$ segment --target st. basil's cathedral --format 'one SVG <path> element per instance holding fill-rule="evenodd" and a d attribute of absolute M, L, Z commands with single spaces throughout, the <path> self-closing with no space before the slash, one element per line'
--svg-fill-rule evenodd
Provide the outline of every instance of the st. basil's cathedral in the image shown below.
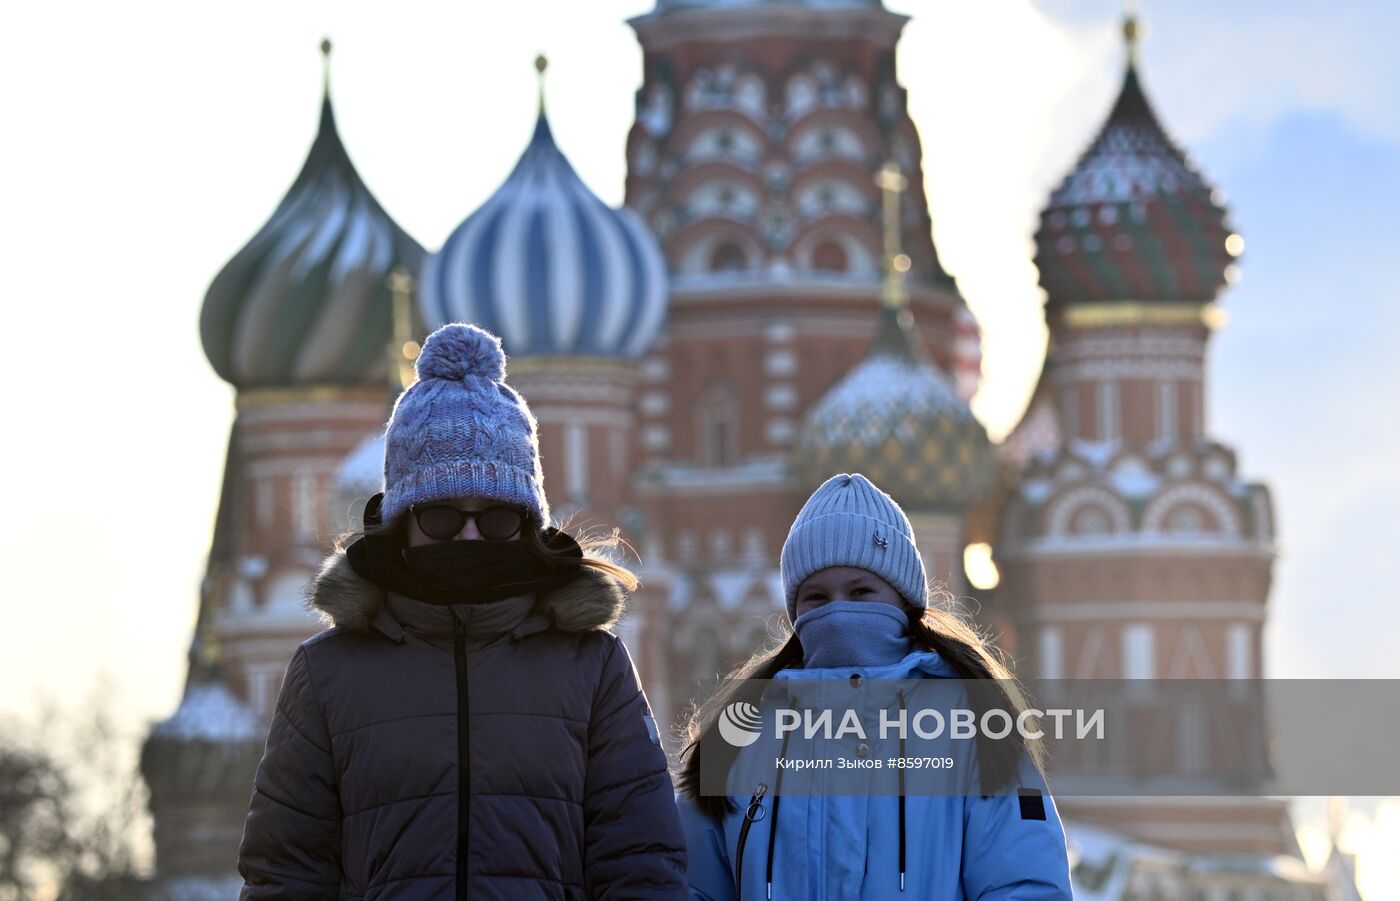
<path fill-rule="evenodd" d="M 547 490 L 558 521 L 621 528 L 642 582 L 620 627 L 659 722 L 674 723 L 713 678 L 770 640 L 783 604 L 777 560 L 787 530 L 808 492 L 832 473 L 863 471 L 908 511 L 930 574 L 996 635 L 1022 676 L 1049 678 L 1260 678 L 1275 541 L 1269 490 L 1238 472 L 1236 453 L 1206 433 L 1205 351 L 1242 244 L 1215 192 L 1159 123 L 1140 82 L 1134 19 L 1124 23 L 1128 58 L 1121 91 L 1099 132 L 1044 206 L 1034 244 L 1050 339 L 1044 368 L 1023 419 L 997 446 L 968 407 L 980 379 L 979 327 L 937 255 L 925 193 L 920 138 L 896 70 L 896 46 L 907 19 L 876 0 L 658 0 L 655 10 L 630 21 L 644 53 L 620 210 L 594 196 L 555 142 L 544 109 L 503 185 L 431 254 L 397 225 L 361 179 L 339 137 L 328 89 L 310 156 L 273 215 L 212 281 L 200 316 L 204 350 L 215 371 L 236 389 L 236 411 L 183 702 L 146 740 L 141 763 L 151 793 L 160 898 L 226 898 L 236 893 L 235 855 L 256 765 L 283 673 L 297 644 L 322 628 L 304 607 L 303 590 L 335 539 L 356 526 L 363 501 L 380 488 L 383 425 L 424 335 L 448 321 L 474 322 L 503 337 L 511 381 L 537 415 Z M 1333 899 L 1351 866 L 1336 850 L 1324 876 L 1304 866 L 1284 799 L 1261 797 L 1093 798 L 1086 792 L 1062 798 L 1078 898 Z M 969 587 L 962 562 L 969 543 L 990 544 L 1001 582 L 989 591 Z"/>

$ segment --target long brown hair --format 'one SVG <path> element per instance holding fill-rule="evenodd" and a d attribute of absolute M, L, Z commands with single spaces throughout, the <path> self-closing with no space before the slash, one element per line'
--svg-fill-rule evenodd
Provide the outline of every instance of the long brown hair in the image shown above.
<path fill-rule="evenodd" d="M 737 700 L 756 704 L 762 688 L 756 680 L 770 679 L 782 669 L 801 666 L 805 654 L 797 634 L 790 632 L 777 647 L 762 649 L 728 674 L 713 695 L 696 707 L 682 728 L 685 745 L 680 753 L 681 766 L 676 780 L 678 791 L 711 817 L 719 818 L 738 808 L 726 795 L 703 795 L 700 790 L 700 762 L 703 755 L 707 767 L 722 766 L 727 774 L 739 751 L 727 742 L 716 740 L 719 711 Z M 921 610 L 906 604 L 904 608 L 910 617 L 910 637 L 917 648 L 938 653 L 968 683 L 970 701 L 979 718 L 984 710 L 998 708 L 1018 713 L 1027 707 L 1025 695 L 999 650 L 970 623 L 942 605 L 952 600 L 950 593 L 930 589 L 927 606 Z M 1023 754 L 1043 773 L 1045 750 L 1038 741 L 1027 741 L 1015 728 L 1007 738 L 995 739 L 979 734 L 977 748 L 981 794 L 988 795 L 999 791 L 1015 780 Z"/>
<path fill-rule="evenodd" d="M 624 551 L 635 556 L 635 551 L 621 536 L 618 528 L 607 530 L 591 529 L 569 534 L 579 546 L 583 553 L 581 565 L 611 577 L 629 591 L 635 591 L 640 583 L 634 572 L 617 561 L 617 557 Z M 565 561 L 569 559 L 568 553 L 545 545 L 543 533 L 534 520 L 528 520 L 522 532 L 521 541 L 533 551 L 550 560 Z M 562 532 L 568 532 L 569 522 L 556 527 Z"/>

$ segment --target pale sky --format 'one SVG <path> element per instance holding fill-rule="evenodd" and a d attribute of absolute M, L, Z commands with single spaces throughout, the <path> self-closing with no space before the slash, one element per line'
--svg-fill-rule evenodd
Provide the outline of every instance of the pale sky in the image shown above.
<path fill-rule="evenodd" d="M 320 39 L 333 38 L 332 90 L 341 134 L 360 173 L 390 214 L 430 250 L 497 187 L 528 140 L 535 109 L 534 54 L 549 54 L 548 105 L 557 140 L 587 184 L 608 203 L 620 203 L 640 53 L 625 18 L 649 10 L 652 0 L 517 0 L 511 3 L 252 2 L 223 5 L 145 2 L 10 4 L 0 11 L 1 241 L 8 263 L 9 345 L 0 362 L 0 395 L 8 418 L 0 461 L 11 482 L 0 541 L 9 587 L 0 600 L 0 711 L 27 714 L 41 696 L 72 704 L 106 673 L 118 689 L 121 714 L 134 725 L 170 714 L 178 702 L 232 413 L 232 392 L 208 368 L 196 330 L 208 282 L 268 217 L 299 170 L 316 128 L 321 84 Z M 1393 51 L 1400 18 L 1386 2 L 1146 0 L 1142 73 L 1162 119 L 1227 196 L 1245 241 L 1244 280 L 1221 298 L 1232 319 L 1211 346 L 1210 428 L 1240 450 L 1242 471 L 1273 486 L 1282 538 L 1265 653 L 1270 676 L 1399 677 L 1394 635 L 1400 632 L 1393 511 L 1400 506 L 1400 428 L 1378 398 L 1400 396 L 1400 371 L 1390 362 L 1400 329 L 1392 259 L 1400 194 L 1400 66 Z M 926 181 L 939 251 L 984 328 L 985 384 L 973 407 L 996 437 L 1014 425 L 1041 364 L 1044 336 L 1030 243 L 1039 206 L 1105 117 L 1122 75 L 1118 0 L 889 0 L 890 7 L 914 15 L 901 44 L 900 74 L 924 143 Z M 1400 833 L 1395 805 L 1372 813 Z"/>

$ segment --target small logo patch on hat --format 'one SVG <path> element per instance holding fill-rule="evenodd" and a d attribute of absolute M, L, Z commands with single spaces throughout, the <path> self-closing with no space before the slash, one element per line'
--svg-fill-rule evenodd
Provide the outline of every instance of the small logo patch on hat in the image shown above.
<path fill-rule="evenodd" d="M 653 744 L 660 745 L 658 729 L 654 717 L 649 713 L 643 713 L 643 720 L 646 726 L 650 740 Z"/>
<path fill-rule="evenodd" d="M 873 535 L 874 544 L 881 549 L 886 549 L 888 546 L 888 539 L 882 535 L 876 530 Z"/>

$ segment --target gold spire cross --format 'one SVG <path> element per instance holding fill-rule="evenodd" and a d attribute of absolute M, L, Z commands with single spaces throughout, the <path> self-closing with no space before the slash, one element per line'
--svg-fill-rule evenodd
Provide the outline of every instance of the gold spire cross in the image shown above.
<path fill-rule="evenodd" d="M 901 250 L 900 200 L 909 183 L 895 162 L 889 161 L 882 167 L 875 180 L 882 192 L 883 208 L 883 231 L 885 258 L 883 301 L 888 306 L 902 309 L 906 304 L 904 277 L 911 266 L 911 259 Z"/>
<path fill-rule="evenodd" d="M 1138 43 L 1142 33 L 1142 29 L 1139 22 L 1136 0 L 1125 0 L 1122 30 L 1126 48 L 1128 67 L 1136 68 L 1138 52 Z"/>
<path fill-rule="evenodd" d="M 333 45 L 329 37 L 324 37 L 320 45 L 320 49 L 323 57 L 323 92 L 329 96 L 330 64 L 330 57 Z"/>
<path fill-rule="evenodd" d="M 413 278 L 404 267 L 398 266 L 389 274 L 388 283 L 392 299 L 392 336 L 388 350 L 391 386 L 396 393 L 412 385 L 416 379 L 415 362 L 421 349 L 413 337 L 412 322 L 412 294 L 415 282 Z"/>
<path fill-rule="evenodd" d="M 543 113 L 545 106 L 545 74 L 548 67 L 548 60 L 545 54 L 541 53 L 536 56 L 534 66 L 537 73 L 538 91 L 538 110 Z"/>

